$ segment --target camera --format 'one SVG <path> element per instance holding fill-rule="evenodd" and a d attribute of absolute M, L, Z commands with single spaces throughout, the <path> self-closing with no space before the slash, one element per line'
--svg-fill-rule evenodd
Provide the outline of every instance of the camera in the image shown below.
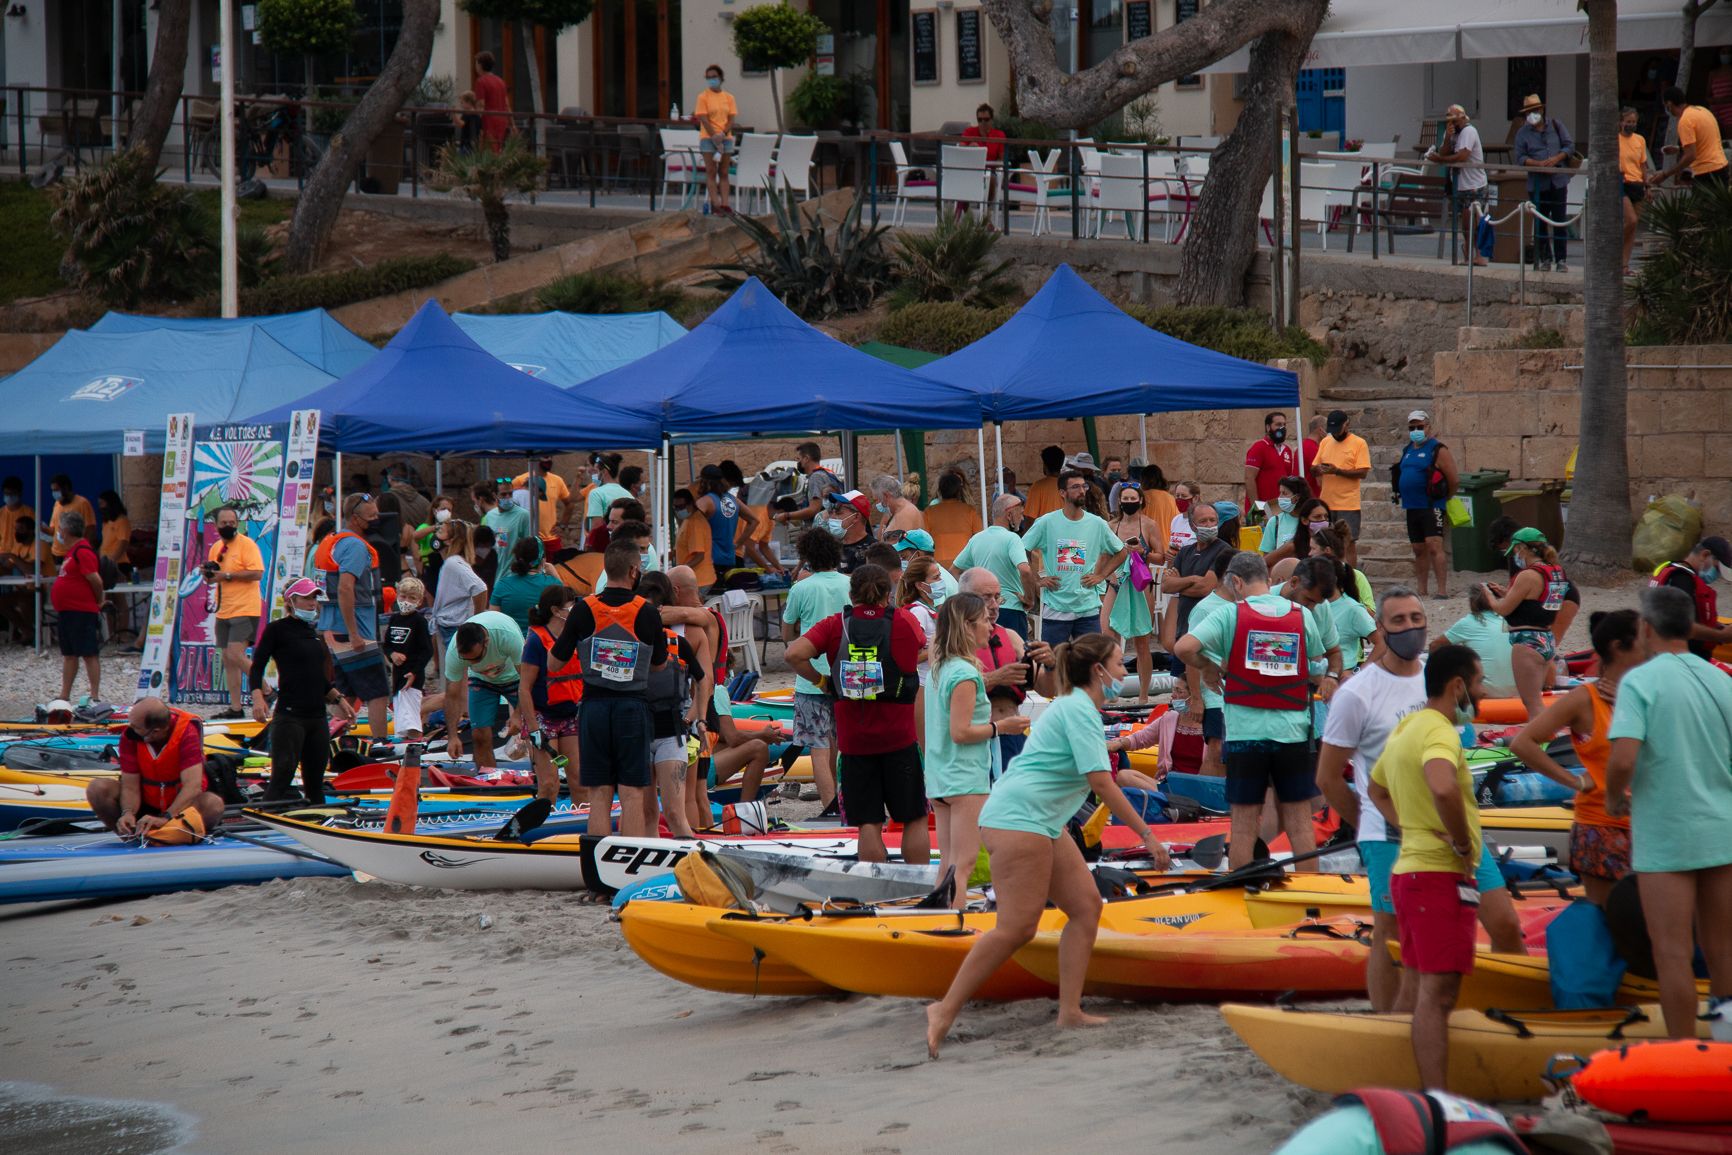
<path fill-rule="evenodd" d="M 207 562 L 202 567 L 202 571 L 207 579 L 212 579 L 220 572 L 220 568 L 216 562 Z"/>

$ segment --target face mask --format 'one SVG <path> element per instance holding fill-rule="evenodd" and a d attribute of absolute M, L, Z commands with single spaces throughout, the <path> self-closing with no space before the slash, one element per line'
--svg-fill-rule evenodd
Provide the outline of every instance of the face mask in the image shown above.
<path fill-rule="evenodd" d="M 650 552 L 646 550 L 640 552 L 640 564 L 645 571 L 649 570 L 651 566 L 652 557 Z"/>
<path fill-rule="evenodd" d="M 1474 720 L 1477 712 L 1470 698 L 1465 700 L 1458 701 L 1455 716 L 1456 726 L 1465 726 L 1471 724 Z"/>
<path fill-rule="evenodd" d="M 395 611 L 400 614 L 411 615 L 417 613 L 420 607 L 417 602 L 399 600 Z"/>
<path fill-rule="evenodd" d="M 502 497 L 498 503 L 498 508 L 503 511 L 509 511 L 515 507 L 515 502 L 514 498 L 508 497 Z"/>
<path fill-rule="evenodd" d="M 1349 432 L 1345 429 L 1335 432 L 1331 435 L 1338 441 L 1344 441 Z"/>
<path fill-rule="evenodd" d="M 600 480 L 599 473 L 592 471 L 589 476 L 591 485 L 599 484 Z"/>
<path fill-rule="evenodd" d="M 1427 639 L 1427 627 L 1421 626 L 1404 630 L 1385 632 L 1385 642 L 1390 651 L 1403 661 L 1413 661 L 1423 652 Z"/>
<path fill-rule="evenodd" d="M 1278 498 L 1278 507 L 1281 513 L 1291 513 L 1294 504 L 1293 499 L 1283 496 Z"/>
<path fill-rule="evenodd" d="M 1123 678 L 1112 678 L 1103 687 L 1103 691 L 1106 697 L 1113 698 L 1124 696 L 1125 682 Z"/>
<path fill-rule="evenodd" d="M 50 491 L 53 501 L 59 503 L 64 501 L 64 492 L 57 488 Z"/>
<path fill-rule="evenodd" d="M 1123 476 L 1121 471 L 1113 470 L 1106 473 L 1106 478 L 1109 483 L 1116 483 L 1121 480 Z"/>
<path fill-rule="evenodd" d="M 236 536 L 239 528 L 235 526 L 222 526 L 218 528 L 218 535 L 225 541 L 232 541 Z"/>
<path fill-rule="evenodd" d="M 711 91 L 719 91 L 722 84 L 721 78 L 717 77 L 706 77 L 706 84 Z"/>
<path fill-rule="evenodd" d="M 450 520 L 452 516 L 452 511 L 448 509 L 438 509 L 434 515 L 436 524 L 444 524 Z"/>
<path fill-rule="evenodd" d="M 1194 531 L 1195 535 L 1199 542 L 1206 543 L 1214 542 L 1218 539 L 1219 531 L 1219 526 L 1195 526 Z"/>
<path fill-rule="evenodd" d="M 880 502 L 878 503 L 874 503 L 874 509 L 881 514 L 887 514 L 888 512 L 887 508 L 884 503 Z"/>
<path fill-rule="evenodd" d="M 1720 567 L 1716 564 L 1711 564 L 1699 571 L 1699 575 L 1703 581 L 1711 583 L 1716 582 L 1720 576 Z"/>
<path fill-rule="evenodd" d="M 1192 499 L 1188 498 L 1174 500 L 1179 513 L 1187 513 L 1191 507 L 1192 503 Z"/>
<path fill-rule="evenodd" d="M 493 547 L 485 546 L 476 546 L 473 551 L 477 559 L 484 559 L 490 556 L 493 552 Z"/>
<path fill-rule="evenodd" d="M 1328 528 L 1328 523 L 1324 521 L 1307 522 L 1307 529 L 1313 534 L 1318 533 Z"/>
<path fill-rule="evenodd" d="M 16 507 L 21 503 L 21 499 L 20 495 L 8 493 L 3 496 L 4 505 L 8 508 L 12 508 Z"/>
<path fill-rule="evenodd" d="M 298 607 L 292 610 L 295 617 L 306 624 L 311 625 L 317 621 L 319 615 L 317 609 L 300 608 Z"/>
<path fill-rule="evenodd" d="M 840 540 L 845 536 L 846 531 L 841 520 L 837 518 L 831 518 L 825 520 L 825 528 L 835 539 Z"/>
<path fill-rule="evenodd" d="M 684 522 L 691 516 L 692 510 L 688 508 L 681 508 L 674 511 L 674 515 L 677 521 Z"/>
<path fill-rule="evenodd" d="M 1525 569 L 1527 565 L 1526 559 L 1518 555 L 1513 558 L 1512 563 L 1517 570 Z"/>
<path fill-rule="evenodd" d="M 1270 434 L 1270 438 L 1274 443 L 1279 444 L 1283 443 L 1286 438 L 1287 432 L 1285 428 L 1274 429 Z"/>
<path fill-rule="evenodd" d="M 1141 502 L 1120 502 L 1120 512 L 1126 516 L 1134 517 L 1139 515 L 1142 508 Z"/>
<path fill-rule="evenodd" d="M 447 548 L 447 543 L 443 540 L 436 538 L 431 542 L 431 548 L 435 551 L 442 551 Z"/>
<path fill-rule="evenodd" d="M 334 514 L 334 501 L 327 500 L 322 503 L 324 511 L 328 514 Z"/>
<path fill-rule="evenodd" d="M 1633 135 L 1635 130 L 1633 125 L 1621 125 L 1620 130 L 1623 135 Z"/>
<path fill-rule="evenodd" d="M 1410 429 L 1408 435 L 1411 442 L 1416 445 L 1423 443 L 1426 437 L 1424 429 Z"/>
<path fill-rule="evenodd" d="M 1526 120 L 1528 124 L 1535 127 L 1540 126 L 1543 122 L 1544 118 L 1542 114 L 1536 112 L 1527 114 Z"/>

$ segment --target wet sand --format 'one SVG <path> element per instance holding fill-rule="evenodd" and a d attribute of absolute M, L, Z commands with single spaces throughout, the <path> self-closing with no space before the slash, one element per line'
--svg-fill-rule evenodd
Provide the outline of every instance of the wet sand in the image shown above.
<path fill-rule="evenodd" d="M 66 1093 L 160 1103 L 197 1119 L 196 1152 L 434 1152 L 652 1142 L 679 1152 L 1003 1152 L 1116 1147 L 1181 1153 L 1269 1151 L 1327 1103 L 1273 1075 L 1229 1033 L 1212 1007 L 1148 1007 L 1089 1000 L 1113 1021 L 1101 1029 L 1056 1033 L 1050 1001 L 968 1008 L 937 1063 L 924 1059 L 921 1004 L 892 998 L 756 999 L 697 991 L 655 973 L 631 953 L 604 908 L 565 894 L 437 892 L 319 878 L 54 911 L 0 921 L 8 978 L 0 997 L 0 1080 L 28 1080 Z"/>

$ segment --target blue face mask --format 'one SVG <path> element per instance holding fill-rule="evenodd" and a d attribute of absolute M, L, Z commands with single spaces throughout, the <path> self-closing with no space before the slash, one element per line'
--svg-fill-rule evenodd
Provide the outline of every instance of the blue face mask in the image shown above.
<path fill-rule="evenodd" d="M 1456 723 L 1458 727 L 1472 724 L 1477 712 L 1470 698 L 1465 703 L 1458 701 L 1456 711 Z"/>
<path fill-rule="evenodd" d="M 515 500 L 511 497 L 501 497 L 498 503 L 500 509 L 506 511 L 515 508 Z"/>
<path fill-rule="evenodd" d="M 50 491 L 54 502 L 59 503 L 64 500 L 64 495 L 62 490 L 57 488 Z"/>
<path fill-rule="evenodd" d="M 1290 513 L 1294 504 L 1293 499 L 1283 496 L 1278 499 L 1278 506 L 1281 513 Z"/>
<path fill-rule="evenodd" d="M 1109 698 L 1123 697 L 1125 689 L 1125 679 L 1121 678 L 1113 678 L 1104 687 L 1105 694 Z"/>
<path fill-rule="evenodd" d="M 3 496 L 4 505 L 8 508 L 12 508 L 16 507 L 21 503 L 21 499 L 20 495 L 8 493 Z"/>
<path fill-rule="evenodd" d="M 1716 582 L 1719 578 L 1721 573 L 1720 568 L 1717 564 L 1712 563 L 1699 571 L 1699 575 L 1702 580 L 1711 583 Z"/>
<path fill-rule="evenodd" d="M 709 89 L 713 91 L 719 91 L 722 84 L 721 78 L 717 77 L 706 77 L 706 83 Z"/>
<path fill-rule="evenodd" d="M 825 521 L 825 528 L 832 536 L 838 540 L 843 539 L 846 531 L 841 520 L 837 518 L 830 518 Z"/>
<path fill-rule="evenodd" d="M 874 509 L 881 514 L 887 514 L 888 512 L 886 505 L 880 501 L 879 503 L 874 503 Z"/>
<path fill-rule="evenodd" d="M 316 623 L 319 615 L 317 609 L 312 609 L 294 608 L 292 611 L 295 617 L 304 622 L 310 625 Z"/>
<path fill-rule="evenodd" d="M 1424 443 L 1426 436 L 1424 429 L 1411 429 L 1408 434 L 1411 442 L 1415 444 Z"/>

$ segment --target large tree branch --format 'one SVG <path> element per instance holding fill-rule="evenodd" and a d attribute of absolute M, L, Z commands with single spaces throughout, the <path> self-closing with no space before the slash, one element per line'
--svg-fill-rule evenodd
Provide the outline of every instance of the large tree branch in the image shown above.
<path fill-rule="evenodd" d="M 1054 6 L 1051 0 L 982 0 L 983 9 L 1006 45 L 1016 80 L 1018 114 L 1062 127 L 1082 127 L 1106 117 L 1159 85 L 1202 70 L 1247 44 L 1271 33 L 1302 34 L 1307 45 L 1315 28 L 1315 0 L 1220 0 L 1206 7 L 1196 17 L 1120 47 L 1103 60 L 1073 75 L 1059 65 L 1049 22 Z"/>
<path fill-rule="evenodd" d="M 162 0 L 157 13 L 157 30 L 146 90 L 131 124 L 128 141 L 129 147 L 142 149 L 148 157 L 150 168 L 156 165 L 179 104 L 189 47 L 191 0 Z"/>

